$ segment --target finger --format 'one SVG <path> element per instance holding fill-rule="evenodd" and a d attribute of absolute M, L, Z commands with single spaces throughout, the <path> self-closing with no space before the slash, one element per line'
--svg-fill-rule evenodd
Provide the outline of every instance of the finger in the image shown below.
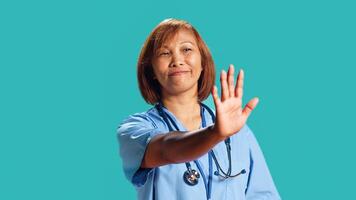
<path fill-rule="evenodd" d="M 220 99 L 218 95 L 218 88 L 214 85 L 213 89 L 212 90 L 213 102 L 214 100 L 214 102 L 216 110 L 218 106 L 221 102 Z"/>
<path fill-rule="evenodd" d="M 234 93 L 234 66 L 231 64 L 230 64 L 228 72 L 228 80 L 229 96 L 231 97 L 235 96 Z"/>
<path fill-rule="evenodd" d="M 246 118 L 247 119 L 250 115 L 253 110 L 254 110 L 257 105 L 259 101 L 259 98 L 256 97 L 254 98 L 248 102 L 246 106 L 245 107 L 242 112 L 243 114 Z"/>
<path fill-rule="evenodd" d="M 222 101 L 226 100 L 229 96 L 229 94 L 227 82 L 227 75 L 225 71 L 223 70 L 222 70 L 220 78 L 221 86 L 221 97 Z"/>
<path fill-rule="evenodd" d="M 240 69 L 237 79 L 235 90 L 235 96 L 241 98 L 242 100 L 243 92 L 244 76 L 244 71 L 241 69 Z"/>

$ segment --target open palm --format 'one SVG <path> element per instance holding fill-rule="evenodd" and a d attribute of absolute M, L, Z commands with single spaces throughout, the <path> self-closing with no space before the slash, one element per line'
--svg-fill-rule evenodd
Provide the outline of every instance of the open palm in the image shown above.
<path fill-rule="evenodd" d="M 217 88 L 215 85 L 212 91 L 213 98 L 215 106 L 216 114 L 216 120 L 215 124 L 213 128 L 216 133 L 224 137 L 228 137 L 236 133 L 243 127 L 252 111 L 256 107 L 258 103 L 259 99 L 255 97 L 248 102 L 244 108 L 242 103 L 243 91 L 244 71 L 241 69 L 237 77 L 236 86 L 234 86 L 234 66 L 230 65 L 227 75 L 223 69 L 220 76 L 221 88 L 221 100 L 218 94 Z"/>

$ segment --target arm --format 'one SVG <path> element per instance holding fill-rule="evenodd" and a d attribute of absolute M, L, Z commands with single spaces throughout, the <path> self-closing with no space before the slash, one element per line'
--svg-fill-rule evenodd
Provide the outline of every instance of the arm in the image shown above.
<path fill-rule="evenodd" d="M 207 127 L 199 130 L 183 134 L 179 132 L 170 132 L 166 134 L 160 134 L 156 136 L 152 139 L 148 145 L 144 158 L 141 165 L 142 168 L 153 168 L 155 167 L 173 163 L 180 163 L 190 161 L 195 159 L 205 154 L 218 143 L 224 140 L 226 138 L 221 136 L 214 131 L 212 127 Z"/>
<path fill-rule="evenodd" d="M 216 86 L 213 87 L 212 94 L 216 110 L 216 124 L 212 127 L 183 134 L 176 132 L 171 132 L 167 134 L 156 135 L 149 143 L 145 153 L 144 158 L 141 164 L 141 168 L 153 168 L 167 164 L 184 162 L 193 160 L 201 156 L 206 153 L 218 143 L 238 132 L 245 124 L 252 110 L 257 106 L 258 101 L 257 97 L 253 99 L 242 109 L 242 91 L 244 74 L 242 70 L 239 73 L 236 85 L 234 87 L 234 68 L 231 64 L 227 75 L 225 71 L 222 71 L 220 78 L 222 91 L 221 96 L 221 101 L 218 95 Z M 231 123 L 232 120 L 235 123 Z"/>

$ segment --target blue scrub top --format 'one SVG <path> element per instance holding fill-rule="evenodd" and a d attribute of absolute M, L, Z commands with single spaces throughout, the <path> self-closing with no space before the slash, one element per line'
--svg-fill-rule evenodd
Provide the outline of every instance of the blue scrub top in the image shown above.
<path fill-rule="evenodd" d="M 117 134 L 120 148 L 120 153 L 123 163 L 123 167 L 126 178 L 133 184 L 136 189 L 139 200 L 206 200 L 206 190 L 202 178 L 200 178 L 198 184 L 194 186 L 187 185 L 183 179 L 183 174 L 187 169 L 185 163 L 174 164 L 170 164 L 150 169 L 144 169 L 140 168 L 141 163 L 147 146 L 150 141 L 155 135 L 168 133 L 169 129 L 155 107 L 154 107 L 145 112 L 133 114 L 123 121 L 119 126 L 117 130 Z M 231 137 L 231 145 L 232 175 L 239 173 L 243 168 L 247 172 L 234 178 L 222 179 L 213 173 L 211 199 L 216 200 L 279 200 L 280 197 L 274 183 L 267 166 L 262 152 L 251 129 L 246 124 L 239 132 Z M 226 172 L 228 168 L 228 158 L 225 143 L 221 142 L 213 148 L 214 152 L 221 167 Z M 197 159 L 207 177 L 209 175 L 208 154 L 206 154 Z M 163 107 L 163 109 L 175 122 L 181 131 L 187 130 L 170 111 Z M 203 115 L 208 126 L 213 124 L 212 119 L 208 111 L 203 108 Z M 198 168 L 194 162 L 190 162 L 193 169 L 198 170 Z M 213 172 L 217 171 L 216 165 L 213 163 Z"/>

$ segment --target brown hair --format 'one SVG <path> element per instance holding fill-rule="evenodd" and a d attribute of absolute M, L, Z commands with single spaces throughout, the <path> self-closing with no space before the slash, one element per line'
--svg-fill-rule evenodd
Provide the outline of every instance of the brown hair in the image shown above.
<path fill-rule="evenodd" d="M 195 36 L 197 43 L 201 56 L 201 64 L 203 70 L 198 81 L 198 100 L 201 101 L 205 100 L 209 95 L 214 85 L 215 81 L 215 66 L 210 52 L 207 46 L 197 31 L 192 25 L 187 22 L 183 20 L 173 19 L 166 19 L 157 25 L 150 34 L 143 45 L 139 57 L 137 65 L 137 76 L 140 90 L 141 94 L 147 103 L 154 104 L 161 100 L 161 87 L 158 81 L 154 79 L 154 74 L 152 64 L 152 59 L 155 54 L 156 50 L 160 48 L 163 44 L 168 39 L 175 35 L 180 29 L 186 29 L 191 31 Z"/>

